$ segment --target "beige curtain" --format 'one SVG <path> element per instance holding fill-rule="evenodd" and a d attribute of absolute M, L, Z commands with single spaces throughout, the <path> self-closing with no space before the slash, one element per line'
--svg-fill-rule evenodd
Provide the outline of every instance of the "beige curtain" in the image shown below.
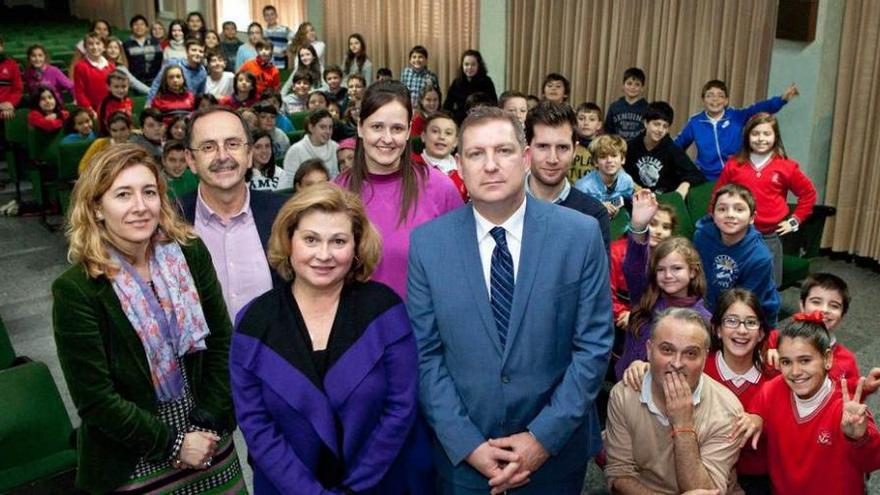
<path fill-rule="evenodd" d="M 368 55 L 373 62 L 374 72 L 382 67 L 389 67 L 397 79 L 408 62 L 408 52 L 414 45 L 421 44 L 427 48 L 429 55 L 429 68 L 437 74 L 444 96 L 450 83 L 457 75 L 460 56 L 465 49 L 477 47 L 478 39 L 478 0 L 451 0 L 440 2 L 428 0 L 325 0 L 324 5 L 324 34 L 327 46 L 326 63 L 342 65 L 348 46 L 348 36 L 353 33 L 361 33 L 365 38 Z"/>
<path fill-rule="evenodd" d="M 731 105 L 740 106 L 765 97 L 776 22 L 777 1 L 773 0 L 509 0 L 508 33 L 507 87 L 539 96 L 544 75 L 551 72 L 563 73 L 572 83 L 570 101 L 573 105 L 590 100 L 604 108 L 621 96 L 622 74 L 627 67 L 641 67 L 647 75 L 646 96 L 648 100 L 667 100 L 676 111 L 673 133 L 682 128 L 688 116 L 701 108 L 700 89 L 710 79 L 722 79 L 729 85 Z"/>
<path fill-rule="evenodd" d="M 265 22 L 262 13 L 263 8 L 268 5 L 273 5 L 278 13 L 278 23 L 288 27 L 295 32 L 301 23 L 307 21 L 307 0 L 286 0 L 282 1 L 272 0 L 250 0 L 250 5 L 251 19 L 259 23 L 265 27 Z M 241 32 L 245 30 L 246 26 L 240 28 Z"/>
<path fill-rule="evenodd" d="M 877 163 L 880 152 L 880 117 L 877 112 L 880 107 L 880 62 L 880 3 L 875 0 L 848 0 L 845 5 L 837 80 L 829 169 L 826 188 L 826 203 L 837 208 L 837 214 L 827 220 L 822 245 L 836 251 L 844 252 L 880 261 L 880 168 Z"/>

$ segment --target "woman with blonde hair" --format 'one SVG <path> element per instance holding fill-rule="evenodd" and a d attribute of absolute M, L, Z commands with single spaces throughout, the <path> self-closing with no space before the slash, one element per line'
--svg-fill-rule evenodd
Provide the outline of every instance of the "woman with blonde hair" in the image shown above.
<path fill-rule="evenodd" d="M 359 196 L 325 182 L 302 189 L 283 206 L 275 219 L 269 243 L 269 264 L 289 282 L 258 297 L 240 313 L 232 343 L 230 370 L 236 414 L 252 460 L 255 494 L 377 493 L 386 494 L 432 493 L 430 478 L 422 472 L 429 455 L 426 431 L 417 425 L 417 349 L 405 307 L 393 289 L 369 280 L 381 256 L 381 237 L 368 219 Z"/>
<path fill-rule="evenodd" d="M 227 358 L 231 325 L 208 250 L 183 221 L 169 201 L 159 163 L 139 145 L 123 143 L 99 152 L 81 175 L 73 191 L 67 229 L 69 261 L 74 265 L 59 277 L 52 285 L 54 333 L 59 359 L 70 393 L 82 422 L 77 441 L 78 458 L 77 487 L 88 492 L 134 493 L 176 491 L 227 493 L 247 493 L 231 435 L 236 426 L 229 389 Z"/>

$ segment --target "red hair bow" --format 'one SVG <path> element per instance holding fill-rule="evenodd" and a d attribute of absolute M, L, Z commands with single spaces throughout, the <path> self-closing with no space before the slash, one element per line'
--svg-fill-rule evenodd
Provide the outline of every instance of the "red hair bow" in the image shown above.
<path fill-rule="evenodd" d="M 816 311 L 809 313 L 795 313 L 792 320 L 800 322 L 805 322 L 824 323 L 824 317 L 822 311 Z"/>

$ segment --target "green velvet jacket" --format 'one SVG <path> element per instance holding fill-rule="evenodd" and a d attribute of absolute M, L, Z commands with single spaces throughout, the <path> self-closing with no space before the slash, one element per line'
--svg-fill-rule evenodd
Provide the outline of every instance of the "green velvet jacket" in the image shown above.
<path fill-rule="evenodd" d="M 141 456 L 153 461 L 164 460 L 176 431 L 156 418 L 158 402 L 151 380 L 147 358 L 140 339 L 124 313 L 109 280 L 105 277 L 89 278 L 83 266 L 77 264 L 61 275 L 52 285 L 54 333 L 59 359 L 72 398 L 82 422 L 77 434 L 78 468 L 76 483 L 78 488 L 97 494 L 115 489 L 128 479 Z M 231 432 L 235 426 L 228 371 L 228 356 L 232 327 L 208 250 L 199 238 L 182 248 L 201 300 L 202 308 L 210 330 L 206 350 L 184 356 L 185 367 L 196 405 L 210 416 L 219 428 Z"/>

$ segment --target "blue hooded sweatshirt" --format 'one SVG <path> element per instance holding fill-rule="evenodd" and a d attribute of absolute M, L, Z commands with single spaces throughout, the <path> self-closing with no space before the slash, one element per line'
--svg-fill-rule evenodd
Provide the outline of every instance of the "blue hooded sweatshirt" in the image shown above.
<path fill-rule="evenodd" d="M 704 110 L 690 117 L 686 125 L 674 141 L 677 146 L 686 151 L 692 143 L 696 143 L 697 155 L 695 162 L 707 180 L 713 181 L 717 180 L 727 159 L 738 152 L 743 142 L 742 131 L 749 118 L 760 112 L 767 112 L 773 114 L 779 111 L 786 103 L 779 95 L 741 109 L 727 107 L 718 121 L 713 122 Z"/>
<path fill-rule="evenodd" d="M 705 303 L 710 310 L 714 310 L 715 304 L 721 293 L 730 288 L 739 287 L 747 289 L 754 293 L 761 302 L 769 324 L 775 327 L 780 303 L 780 298 L 773 278 L 772 255 L 754 226 L 750 225 L 744 238 L 730 246 L 723 244 L 721 233 L 711 216 L 707 215 L 697 222 L 693 242 L 700 255 L 706 276 L 707 288 Z"/>

